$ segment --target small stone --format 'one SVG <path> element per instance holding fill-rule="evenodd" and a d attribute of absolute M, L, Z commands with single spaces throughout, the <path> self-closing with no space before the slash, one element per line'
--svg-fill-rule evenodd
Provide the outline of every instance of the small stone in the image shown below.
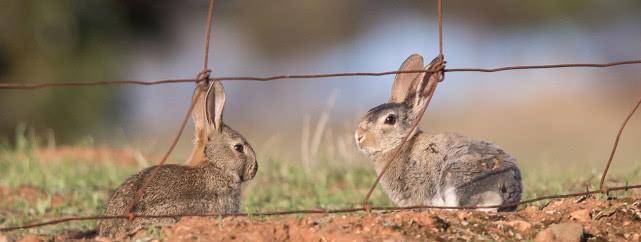
<path fill-rule="evenodd" d="M 584 232 L 583 228 L 580 224 L 576 223 L 562 223 L 558 224 L 553 224 L 536 235 L 535 241 L 540 242 L 547 242 L 551 241 L 564 242 L 577 242 L 581 241 Z"/>
<path fill-rule="evenodd" d="M 1 233 L 0 234 L 0 242 L 8 242 L 8 238 L 4 235 Z"/>
<path fill-rule="evenodd" d="M 539 210 L 540 209 L 534 206 L 529 206 L 524 209 L 524 211 L 525 213 L 531 215 L 537 213 Z"/>
<path fill-rule="evenodd" d="M 427 215 L 428 216 L 419 216 L 416 220 L 416 222 L 420 225 L 427 227 L 433 227 L 437 224 L 437 220 L 435 217 Z"/>
<path fill-rule="evenodd" d="M 468 211 L 460 211 L 457 213 L 457 217 L 461 220 L 467 220 L 470 216 L 471 213 Z"/>
<path fill-rule="evenodd" d="M 95 241 L 102 242 L 110 242 L 114 241 L 110 238 L 106 237 L 98 237 L 94 238 Z"/>
<path fill-rule="evenodd" d="M 582 223 L 586 223 L 590 221 L 591 219 L 590 215 L 590 211 L 587 209 L 583 209 L 572 212 L 570 215 L 571 217 L 577 221 Z"/>
<path fill-rule="evenodd" d="M 531 224 L 528 222 L 521 220 L 513 220 L 515 221 L 511 221 L 504 223 L 507 225 L 521 232 L 524 232 L 529 230 L 532 228 L 532 224 Z"/>
<path fill-rule="evenodd" d="M 641 240 L 641 235 L 637 233 L 636 233 L 632 235 L 632 241 L 637 241 Z"/>
<path fill-rule="evenodd" d="M 517 233 L 516 232 L 515 237 L 517 240 L 523 240 L 523 238 L 521 234 Z"/>

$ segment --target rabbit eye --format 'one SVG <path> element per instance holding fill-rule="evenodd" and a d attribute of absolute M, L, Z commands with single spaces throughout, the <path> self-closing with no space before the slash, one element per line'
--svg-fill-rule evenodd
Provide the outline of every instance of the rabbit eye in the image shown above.
<path fill-rule="evenodd" d="M 391 114 L 387 116 L 384 122 L 386 124 L 390 125 L 394 125 L 396 122 L 396 116 L 392 114 Z"/>
<path fill-rule="evenodd" d="M 244 150 L 244 146 L 241 144 L 238 144 L 234 145 L 233 149 L 234 147 L 234 151 L 235 150 L 242 153 Z"/>

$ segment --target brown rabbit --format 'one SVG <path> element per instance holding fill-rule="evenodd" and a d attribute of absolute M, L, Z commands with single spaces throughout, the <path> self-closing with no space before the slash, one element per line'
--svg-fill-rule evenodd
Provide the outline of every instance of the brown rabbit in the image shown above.
<path fill-rule="evenodd" d="M 449 133 L 430 135 L 418 130 L 411 130 L 414 122 L 418 119 L 419 112 L 433 92 L 427 82 L 438 80 L 440 73 L 402 73 L 396 76 L 389 102 L 369 110 L 358 126 L 355 137 L 358 148 L 373 160 L 377 174 L 379 174 L 395 149 L 408 133 L 412 135 L 381 179 L 382 186 L 392 201 L 399 206 L 425 205 L 444 206 L 501 205 L 520 202 L 522 189 L 520 172 L 515 159 L 493 143 L 471 139 L 460 135 Z M 417 54 L 413 54 L 401 65 L 400 70 L 414 70 L 423 69 L 423 58 Z M 516 206 L 499 209 L 501 211 L 514 210 Z"/>
<path fill-rule="evenodd" d="M 149 181 L 143 195 L 134 210 L 135 214 L 154 215 L 160 215 L 190 213 L 233 213 L 239 210 L 241 190 L 241 183 L 250 180 L 255 176 L 258 166 L 255 153 L 251 146 L 240 134 L 229 127 L 222 122 L 222 114 L 225 101 L 223 86 L 219 81 L 214 81 L 206 92 L 206 109 L 202 110 L 207 118 L 207 141 L 203 156 L 205 161 L 193 166 L 173 165 L 162 165 L 153 179 Z M 105 216 L 125 215 L 137 191 L 141 186 L 144 180 L 156 166 L 146 169 L 130 177 L 116 190 L 107 203 Z M 124 219 L 103 220 L 99 222 L 98 228 L 100 236 L 120 237 L 127 236 L 148 225 L 164 225 L 175 223 L 179 218 L 136 218 L 132 221 Z"/>

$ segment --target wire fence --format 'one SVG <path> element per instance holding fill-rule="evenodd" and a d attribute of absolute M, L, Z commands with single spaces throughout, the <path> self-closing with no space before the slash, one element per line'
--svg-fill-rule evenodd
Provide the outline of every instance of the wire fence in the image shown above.
<path fill-rule="evenodd" d="M 190 79 L 174 79 L 152 80 L 112 80 L 96 81 L 74 82 L 53 82 L 31 83 L 0 83 L 0 90 L 5 89 L 36 89 L 58 87 L 79 87 L 109 85 L 141 85 L 145 86 L 152 85 L 170 84 L 193 83 L 198 83 L 203 80 L 195 78 Z M 338 77 L 371 76 L 382 76 L 406 73 L 426 73 L 431 71 L 425 70 L 407 70 L 403 71 L 365 72 L 349 72 L 331 73 L 309 74 L 295 74 L 266 76 L 262 77 L 258 76 L 232 76 L 210 77 L 209 81 L 269 81 L 291 79 L 312 79 Z M 443 72 L 496 72 L 520 70 L 542 69 L 565 68 L 603 68 L 636 64 L 641 64 L 641 59 L 630 60 L 602 63 L 567 63 L 543 65 L 529 65 L 509 66 L 490 68 L 445 68 Z"/>
<path fill-rule="evenodd" d="M 213 81 L 269 81 L 285 79 L 306 79 L 357 76 L 380 76 L 404 73 L 426 73 L 426 79 L 430 94 L 426 104 L 422 108 L 419 113 L 419 117 L 413 125 L 412 131 L 416 129 L 438 84 L 443 81 L 445 72 L 497 72 L 515 70 L 588 67 L 595 68 L 605 68 L 624 65 L 641 64 L 641 59 L 629 60 L 604 63 L 572 63 L 537 65 L 526 65 L 491 68 L 446 68 L 443 47 L 443 41 L 442 0 L 438 0 L 438 44 L 439 54 L 427 70 L 392 71 L 378 72 L 353 72 L 314 74 L 280 75 L 264 77 L 244 76 L 222 77 L 210 77 L 211 72 L 208 67 L 209 51 L 213 18 L 214 0 L 209 1 L 203 54 L 204 58 L 202 71 L 194 79 L 173 79 L 146 81 L 136 80 L 116 80 L 81 82 L 8 83 L 0 83 L 0 90 L 5 89 L 31 90 L 35 89 L 59 87 L 72 87 L 110 85 L 152 85 L 186 83 L 195 83 L 196 87 L 189 107 L 170 146 L 156 167 L 142 184 L 129 208 L 129 213 L 117 216 L 74 216 L 23 225 L 0 228 L 0 232 L 19 230 L 74 221 L 147 218 L 206 217 L 252 216 L 272 216 L 296 214 L 320 214 L 380 211 L 387 211 L 425 209 L 469 209 L 504 208 L 517 206 L 545 200 L 585 196 L 596 194 L 608 194 L 613 191 L 624 191 L 641 188 L 641 184 L 612 187 L 606 187 L 605 179 L 613 161 L 620 139 L 626 126 L 631 118 L 641 105 L 641 98 L 626 116 L 616 135 L 615 140 L 601 178 L 598 190 L 589 190 L 582 192 L 544 196 L 509 204 L 490 206 L 426 206 L 390 207 L 378 207 L 369 205 L 369 199 L 386 170 L 413 132 L 406 134 L 401 144 L 396 147 L 389 159 L 366 195 L 362 205 L 358 207 L 328 210 L 324 209 L 292 210 L 249 213 L 218 213 L 149 215 L 133 213 L 133 209 L 144 194 L 145 188 L 149 180 L 153 179 L 159 166 L 164 164 L 181 137 L 190 115 L 194 108 L 196 99 L 203 93 L 198 88 Z"/>

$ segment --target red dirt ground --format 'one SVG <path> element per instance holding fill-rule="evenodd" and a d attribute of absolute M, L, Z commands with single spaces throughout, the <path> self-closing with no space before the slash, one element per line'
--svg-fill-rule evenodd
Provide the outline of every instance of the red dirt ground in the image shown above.
<path fill-rule="evenodd" d="M 261 217 L 231 217 L 222 219 L 212 218 L 184 218 L 176 224 L 161 229 L 161 239 L 167 241 L 426 241 L 448 241 L 452 240 L 475 241 L 509 241 L 524 240 L 547 241 L 641 241 L 641 196 L 636 196 L 609 200 L 586 197 L 553 201 L 543 206 L 529 206 L 512 213 L 497 213 L 473 211 L 452 211 L 437 210 L 361 213 L 299 216 Z M 77 232 L 64 235 L 42 236 L 27 236 L 25 241 L 67 241 Z M 144 241 L 152 240 L 159 234 L 142 230 L 135 237 Z M 83 240 L 111 241 L 110 238 L 83 238 Z M 25 187 L 25 195 L 32 193 Z"/>
<path fill-rule="evenodd" d="M 61 146 L 54 149 L 41 148 L 35 151 L 36 156 L 43 161 L 49 161 L 70 158 L 73 160 L 92 161 L 99 162 L 116 162 L 119 164 L 136 164 L 141 159 L 145 159 L 136 151 L 131 149 L 115 148 L 105 146 L 89 147 Z"/>
<path fill-rule="evenodd" d="M 476 241 L 507 241 L 524 240 L 547 241 L 641 241 L 641 195 L 620 199 L 606 200 L 589 197 L 553 201 L 541 207 L 530 206 L 513 213 L 493 213 L 474 211 L 445 211 L 441 210 L 362 213 L 345 214 L 246 218 L 240 217 L 220 219 L 210 218 L 185 218 L 173 226 L 162 228 L 163 239 L 167 241 L 426 241 L 448 241 L 453 240 Z M 142 238 L 147 236 L 145 232 L 141 232 L 136 237 Z M 94 238 L 103 241 L 110 241 L 105 238 Z"/>
<path fill-rule="evenodd" d="M 490 213 L 475 211 L 444 211 L 440 210 L 422 211 L 406 211 L 365 214 L 367 213 L 335 215 L 292 216 L 266 219 L 258 218 L 227 218 L 222 220 L 199 218 L 182 219 L 178 224 L 162 229 L 168 241 L 189 240 L 195 239 L 205 241 L 281 241 L 285 240 L 300 241 L 389 241 L 460 240 L 487 241 L 524 240 L 536 238 L 538 233 L 553 224 L 575 223 L 584 230 L 576 235 L 577 240 L 590 238 L 598 240 L 617 241 L 640 241 L 641 231 L 641 200 L 637 196 L 636 199 L 608 200 L 586 199 L 577 203 L 576 198 L 552 202 L 543 208 L 531 206 L 514 213 Z M 571 234 L 571 229 L 562 228 L 561 234 Z M 541 237 L 544 241 L 551 237 Z"/>
<path fill-rule="evenodd" d="M 18 200 L 22 200 L 31 203 L 35 203 L 39 198 L 48 197 L 47 193 L 44 192 L 36 188 L 29 186 L 22 186 L 16 189 L 12 189 L 5 187 L 0 186 L 0 209 L 4 208 L 10 205 Z M 66 201 L 64 197 L 58 194 L 54 194 L 50 196 L 51 203 L 51 207 L 58 207 L 63 205 Z"/>

